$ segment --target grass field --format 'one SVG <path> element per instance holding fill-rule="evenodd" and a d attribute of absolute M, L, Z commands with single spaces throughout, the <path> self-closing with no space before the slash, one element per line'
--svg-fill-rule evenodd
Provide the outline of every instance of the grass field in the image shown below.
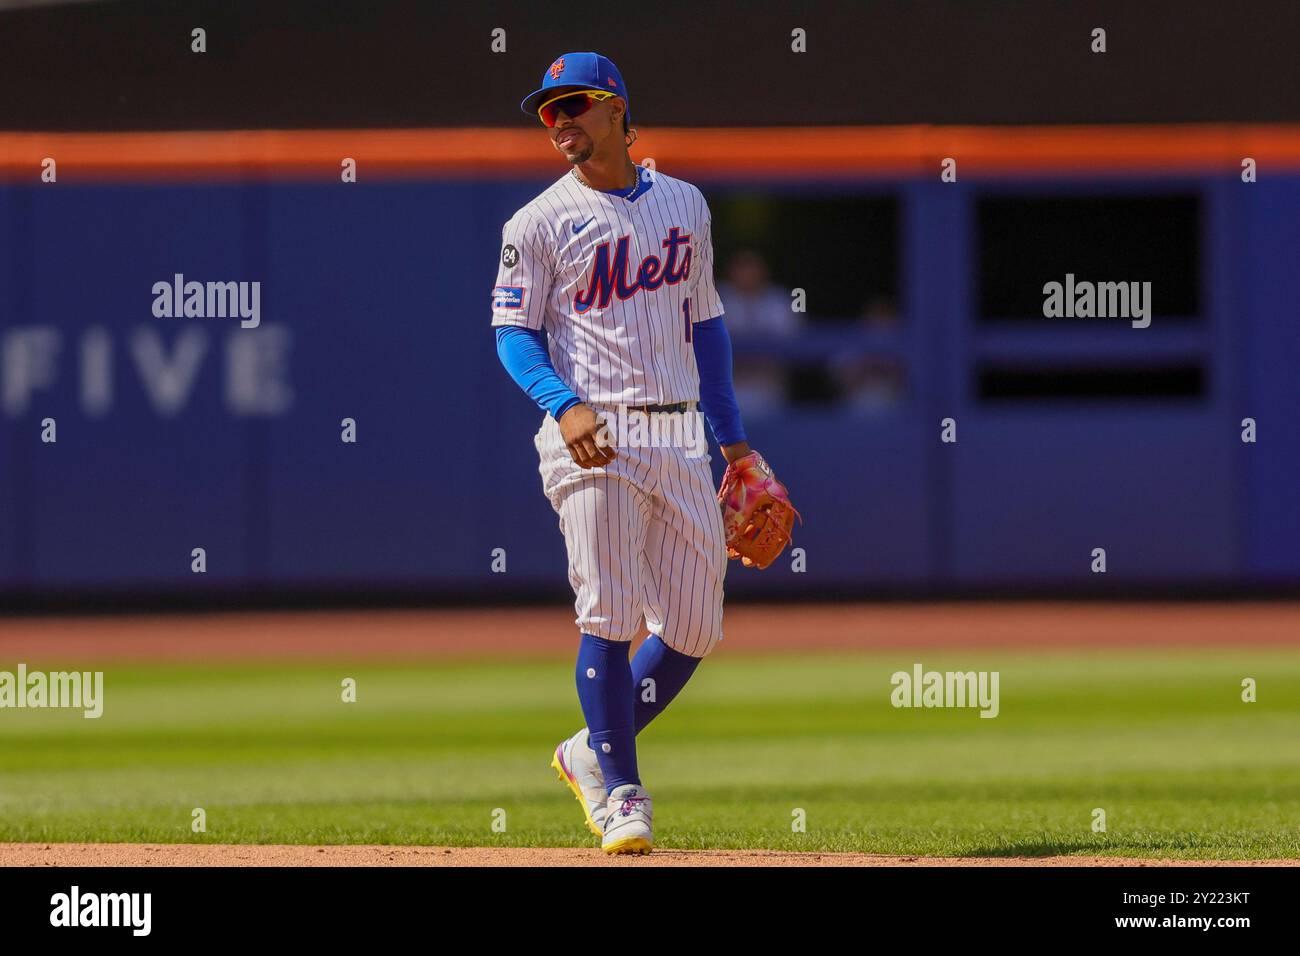
<path fill-rule="evenodd" d="M 996 651 L 716 657 L 705 663 L 681 699 L 640 737 L 641 775 L 656 800 L 656 836 L 661 847 L 781 849 L 972 856 L 1086 854 L 1204 858 L 1300 857 L 1300 650 L 1169 648 L 1141 653 Z M 577 805 L 547 766 L 555 742 L 581 725 L 567 660 L 403 665 L 106 665 L 105 716 L 95 721 L 69 711 L 0 710 L 0 841 L 371 843 L 500 846 L 591 846 Z M 1001 714 L 981 720 L 974 710 L 893 709 L 890 675 L 920 658 L 928 669 L 1000 671 Z M 1241 702 L 1242 677 L 1258 680 L 1259 702 Z M 357 679 L 358 702 L 340 702 L 342 678 Z M 205 809 L 207 832 L 191 832 L 191 811 Z M 1093 808 L 1106 811 L 1107 833 L 1092 832 Z M 791 832 L 796 807 L 806 812 L 807 832 Z M 492 830 L 496 809 L 504 810 L 505 833 Z"/>

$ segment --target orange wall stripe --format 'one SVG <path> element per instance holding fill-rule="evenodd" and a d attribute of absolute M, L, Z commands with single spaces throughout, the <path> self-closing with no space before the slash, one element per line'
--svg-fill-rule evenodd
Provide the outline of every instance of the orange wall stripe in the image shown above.
<path fill-rule="evenodd" d="M 788 175 L 802 179 L 847 176 L 937 175 L 943 157 L 956 158 L 959 177 L 1014 174 L 1185 174 L 1239 170 L 1244 156 L 1256 159 L 1262 177 L 1272 172 L 1300 170 L 1300 124 L 1022 127 L 916 126 L 826 128 L 642 129 L 632 152 L 639 162 L 650 156 L 665 173 L 751 178 Z M 56 159 L 59 181 L 110 179 L 338 179 L 343 157 L 357 159 L 360 179 L 403 177 L 493 179 L 505 176 L 558 176 L 567 168 L 540 127 L 512 129 L 489 128 L 358 130 L 283 130 L 103 133 L 0 132 L 0 172 L 6 179 L 38 181 L 43 158 Z"/>

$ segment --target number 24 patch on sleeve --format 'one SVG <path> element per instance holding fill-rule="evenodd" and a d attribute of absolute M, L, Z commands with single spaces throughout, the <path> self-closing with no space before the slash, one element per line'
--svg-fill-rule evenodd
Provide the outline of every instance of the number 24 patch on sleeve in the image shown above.
<path fill-rule="evenodd" d="M 492 308 L 497 309 L 507 309 L 518 310 L 524 307 L 526 288 L 519 286 L 495 286 L 492 293 Z"/>

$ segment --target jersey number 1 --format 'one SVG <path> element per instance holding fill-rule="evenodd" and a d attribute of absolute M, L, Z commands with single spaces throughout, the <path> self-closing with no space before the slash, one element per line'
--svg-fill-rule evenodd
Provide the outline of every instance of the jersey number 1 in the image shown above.
<path fill-rule="evenodd" d="M 685 323 L 685 341 L 689 343 L 692 342 L 692 329 L 691 308 L 690 299 L 688 298 L 683 301 L 682 309 Z"/>

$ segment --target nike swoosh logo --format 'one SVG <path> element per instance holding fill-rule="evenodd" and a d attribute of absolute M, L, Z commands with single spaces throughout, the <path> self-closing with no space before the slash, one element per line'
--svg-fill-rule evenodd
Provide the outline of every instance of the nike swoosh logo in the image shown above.
<path fill-rule="evenodd" d="M 574 223 L 571 227 L 573 235 L 578 235 L 596 218 L 593 216 L 580 225 Z"/>

